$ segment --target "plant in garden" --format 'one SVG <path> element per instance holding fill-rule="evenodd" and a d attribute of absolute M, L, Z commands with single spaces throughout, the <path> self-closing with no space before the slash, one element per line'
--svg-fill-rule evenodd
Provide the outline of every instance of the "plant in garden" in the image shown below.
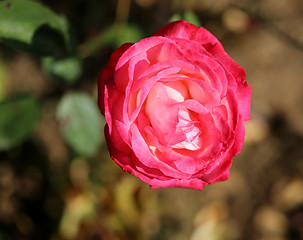
<path fill-rule="evenodd" d="M 204 28 L 199 28 L 186 21 L 177 21 L 169 24 L 161 29 L 152 36 L 135 43 L 126 43 L 116 50 L 111 57 L 99 78 L 99 106 L 106 119 L 105 135 L 111 156 L 115 162 L 125 170 L 135 175 L 155 188 L 178 187 L 201 189 L 206 185 L 228 179 L 233 157 L 240 152 L 244 139 L 244 120 L 250 120 L 250 107 L 251 87 L 246 83 L 246 71 L 227 54 L 218 40 Z"/>
<path fill-rule="evenodd" d="M 40 61 L 41 66 L 45 73 L 49 75 L 54 82 L 54 85 L 67 85 L 69 88 L 80 79 L 82 68 L 82 60 L 79 56 L 75 37 L 71 32 L 69 24 L 67 20 L 64 16 L 59 16 L 46 7 L 37 2 L 26 0 L 5 0 L 0 2 L 0 41 L 14 49 L 19 50 L 35 55 Z M 87 94 L 83 92 L 70 90 L 62 96 L 59 100 L 57 112 L 57 118 L 61 126 L 62 134 L 66 141 L 75 151 L 79 155 L 90 157 L 96 154 L 103 138 L 99 133 L 102 128 L 102 120 L 98 111 L 97 105 L 93 99 Z M 0 150 L 7 150 L 21 143 L 29 137 L 38 121 L 41 104 L 37 104 L 37 100 L 31 94 L 24 94 L 21 96 L 0 96 L 3 100 L 0 104 Z"/>

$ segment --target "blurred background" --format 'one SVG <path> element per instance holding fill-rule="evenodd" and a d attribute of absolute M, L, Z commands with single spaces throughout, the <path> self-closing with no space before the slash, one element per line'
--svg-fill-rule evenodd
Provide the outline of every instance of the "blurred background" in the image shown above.
<path fill-rule="evenodd" d="M 43 0 L 34 2 L 25 0 L 0 0 L 0 239 L 7 240 L 100 240 L 171 240 L 303 240 L 303 48 L 303 1 L 299 0 L 185 0 Z M 182 18 L 206 28 L 220 40 L 228 53 L 247 70 L 247 81 L 253 88 L 251 121 L 246 123 L 246 137 L 242 152 L 234 158 L 230 179 L 225 182 L 207 186 L 201 191 L 185 189 L 151 189 L 137 178 L 123 171 L 110 159 L 103 135 L 104 120 L 97 107 L 97 78 L 112 52 L 124 42 L 134 42 L 149 36 L 168 22 Z"/>

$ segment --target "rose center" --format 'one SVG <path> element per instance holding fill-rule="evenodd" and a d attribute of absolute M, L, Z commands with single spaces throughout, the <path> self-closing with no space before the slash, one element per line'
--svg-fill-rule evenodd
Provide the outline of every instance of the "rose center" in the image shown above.
<path fill-rule="evenodd" d="M 183 82 L 171 82 L 165 83 L 157 82 L 152 88 L 146 100 L 146 104 L 145 111 L 150 120 L 151 125 L 159 142 L 161 144 L 170 148 L 180 149 L 195 150 L 201 148 L 202 144 L 202 141 L 200 136 L 202 132 L 199 121 L 195 120 L 195 118 L 188 109 L 182 106 L 182 102 L 188 98 L 188 92 L 186 86 L 181 83 Z"/>
<path fill-rule="evenodd" d="M 202 147 L 202 141 L 201 137 L 202 131 L 200 127 L 199 128 L 200 124 L 198 121 L 193 120 L 189 113 L 187 109 L 180 109 L 179 112 L 178 117 L 179 115 L 179 121 L 177 125 L 176 131 L 176 135 L 180 134 L 182 136 L 179 138 L 184 140 L 173 145 L 172 147 L 177 149 L 181 149 L 196 150 Z"/>

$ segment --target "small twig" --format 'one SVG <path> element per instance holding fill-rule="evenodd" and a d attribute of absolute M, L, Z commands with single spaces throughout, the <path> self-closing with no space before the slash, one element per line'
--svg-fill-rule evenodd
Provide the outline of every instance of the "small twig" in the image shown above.
<path fill-rule="evenodd" d="M 118 0 L 117 4 L 116 17 L 116 24 L 123 24 L 127 23 L 129 16 L 131 1 L 132 0 Z"/>

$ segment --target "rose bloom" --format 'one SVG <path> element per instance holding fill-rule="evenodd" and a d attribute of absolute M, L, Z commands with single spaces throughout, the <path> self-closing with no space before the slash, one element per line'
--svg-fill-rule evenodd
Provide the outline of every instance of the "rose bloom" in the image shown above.
<path fill-rule="evenodd" d="M 99 106 L 106 119 L 105 133 L 106 139 L 112 159 L 125 170 L 136 176 L 154 188 L 181 187 L 186 188 L 201 189 L 206 185 L 228 179 L 233 157 L 240 152 L 244 139 L 244 120 L 250 120 L 250 109 L 251 87 L 246 83 L 246 71 L 239 65 L 226 53 L 218 40 L 204 28 L 195 26 L 188 22 L 182 20 L 168 24 L 153 35 L 136 43 L 127 43 L 123 45 L 112 54 L 106 66 L 101 73 L 99 80 Z"/>

